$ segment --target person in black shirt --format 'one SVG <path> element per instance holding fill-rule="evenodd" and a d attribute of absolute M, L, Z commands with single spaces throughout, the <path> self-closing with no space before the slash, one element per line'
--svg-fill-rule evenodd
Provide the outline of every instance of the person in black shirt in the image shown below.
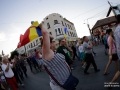
<path fill-rule="evenodd" d="M 17 70 L 16 70 L 16 65 L 15 65 L 15 67 L 12 68 L 13 71 L 14 73 L 14 76 L 15 76 L 16 80 L 17 81 L 18 85 L 24 86 L 24 84 L 22 83 L 22 81 L 20 80 Z M 14 56 L 14 59 L 12 60 L 9 57 L 9 61 L 11 61 L 11 63 L 13 63 L 16 62 L 17 59 L 17 56 Z M 16 63 L 15 63 L 16 64 Z"/>
<path fill-rule="evenodd" d="M 72 44 L 72 47 L 71 47 L 73 51 L 73 60 L 75 60 L 75 56 L 79 59 L 76 52 L 76 46 L 75 48 L 74 44 Z"/>
<path fill-rule="evenodd" d="M 71 57 L 69 53 L 70 52 L 71 52 L 73 51 L 69 49 L 66 45 L 65 39 L 61 39 L 60 42 L 59 40 L 60 46 L 58 47 L 56 52 L 59 53 L 63 54 L 65 57 L 65 59 L 69 66 L 71 66 L 73 62 Z"/>
<path fill-rule="evenodd" d="M 25 56 L 23 55 L 21 55 L 20 58 L 20 65 L 25 76 L 28 77 L 26 71 L 27 73 L 27 69 L 25 64 L 26 64 L 25 60 Z"/>

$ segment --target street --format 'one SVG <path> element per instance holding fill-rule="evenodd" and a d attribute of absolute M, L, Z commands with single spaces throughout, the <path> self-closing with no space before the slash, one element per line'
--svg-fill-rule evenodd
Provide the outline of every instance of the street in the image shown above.
<path fill-rule="evenodd" d="M 81 64 L 80 61 L 76 60 L 75 62 L 76 66 L 74 71 L 73 69 L 73 75 L 77 77 L 79 79 L 79 83 L 76 90 L 107 90 L 109 89 L 104 87 L 104 83 L 107 82 L 111 81 L 116 71 L 115 64 L 116 63 L 112 62 L 110 68 L 109 66 L 109 70 L 110 74 L 105 76 L 103 75 L 104 71 L 106 65 L 108 60 L 108 55 L 107 57 L 104 53 L 104 46 L 102 45 L 98 46 L 96 46 L 95 45 L 94 50 L 97 54 L 97 56 L 95 56 L 95 59 L 98 69 L 100 69 L 100 72 L 96 73 L 95 74 L 94 69 L 89 68 L 88 72 L 91 74 L 87 75 L 84 75 L 83 71 L 85 70 L 83 69 Z M 37 74 L 33 74 L 30 70 L 29 66 L 26 68 L 28 69 L 27 74 L 28 72 L 28 78 L 24 78 L 26 79 L 22 82 L 26 85 L 24 87 L 20 87 L 20 90 L 51 90 L 50 86 L 49 85 L 49 79 L 48 75 L 45 71 L 36 73 Z M 118 88 L 113 88 L 110 90 L 120 90 L 120 87 Z M 115 82 L 118 82 L 120 86 L 120 78 Z"/>

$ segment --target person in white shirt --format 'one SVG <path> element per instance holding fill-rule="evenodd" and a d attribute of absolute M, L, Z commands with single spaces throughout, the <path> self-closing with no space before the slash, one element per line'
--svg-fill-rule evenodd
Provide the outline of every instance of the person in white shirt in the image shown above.
<path fill-rule="evenodd" d="M 12 90 L 18 90 L 18 85 L 14 76 L 14 74 L 11 68 L 14 67 L 15 63 L 15 62 L 12 64 L 10 64 L 8 59 L 5 55 L 2 59 L 3 65 L 2 63 L 1 67 L 5 75 L 6 79 L 10 86 L 11 86 Z"/>
<path fill-rule="evenodd" d="M 0 66 L 0 76 L 1 82 L 6 82 L 6 80 L 4 76 L 4 72 L 2 70 Z"/>
<path fill-rule="evenodd" d="M 79 53 L 79 57 L 82 62 L 83 65 L 84 63 L 84 51 L 82 42 L 79 42 L 79 48 L 78 46 Z"/>

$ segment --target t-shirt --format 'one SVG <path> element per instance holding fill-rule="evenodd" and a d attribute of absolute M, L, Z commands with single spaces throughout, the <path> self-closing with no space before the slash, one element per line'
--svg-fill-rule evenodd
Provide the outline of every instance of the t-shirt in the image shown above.
<path fill-rule="evenodd" d="M 35 56 L 31 56 L 30 58 L 32 61 L 36 61 L 36 57 Z"/>
<path fill-rule="evenodd" d="M 115 41 L 116 45 L 117 53 L 120 60 L 120 24 L 119 24 L 114 32 Z"/>
<path fill-rule="evenodd" d="M 71 60 L 71 57 L 70 57 L 68 49 L 64 46 L 60 46 L 57 48 L 57 52 L 63 54 L 65 56 L 66 62 L 70 62 L 68 61 Z"/>
<path fill-rule="evenodd" d="M 20 66 L 23 67 L 24 67 L 25 60 L 23 59 L 21 59 L 20 62 Z"/>
<path fill-rule="evenodd" d="M 36 59 L 40 59 L 39 52 L 37 50 L 35 53 Z"/>
<path fill-rule="evenodd" d="M 73 46 L 71 47 L 74 53 L 76 52 L 76 48 Z"/>
<path fill-rule="evenodd" d="M 85 52 L 86 53 L 90 53 L 91 54 L 92 53 L 92 49 L 87 48 L 90 46 L 90 42 L 84 42 L 83 44 L 83 48 Z"/>
<path fill-rule="evenodd" d="M 0 75 L 1 75 L 0 79 L 5 79 L 4 74 L 4 72 L 2 71 L 0 71 Z"/>
<path fill-rule="evenodd" d="M 6 64 L 2 64 L 2 66 L 1 67 L 5 75 L 5 77 L 10 78 L 11 78 L 15 75 L 14 74 L 11 68 L 13 65 L 11 64 L 9 65 L 9 69 L 7 73 L 5 70 L 7 66 Z"/>
<path fill-rule="evenodd" d="M 80 47 L 79 45 L 79 50 L 80 54 L 82 52 L 84 52 L 83 45 L 82 45 Z"/>
<path fill-rule="evenodd" d="M 107 36 L 105 34 L 103 37 L 104 45 L 107 45 Z"/>

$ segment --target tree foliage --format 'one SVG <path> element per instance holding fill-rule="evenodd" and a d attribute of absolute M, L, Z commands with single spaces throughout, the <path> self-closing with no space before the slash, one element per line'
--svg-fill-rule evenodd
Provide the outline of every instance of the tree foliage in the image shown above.
<path fill-rule="evenodd" d="M 13 59 L 15 55 L 18 56 L 20 54 L 15 50 L 11 52 L 11 54 L 10 58 Z"/>

